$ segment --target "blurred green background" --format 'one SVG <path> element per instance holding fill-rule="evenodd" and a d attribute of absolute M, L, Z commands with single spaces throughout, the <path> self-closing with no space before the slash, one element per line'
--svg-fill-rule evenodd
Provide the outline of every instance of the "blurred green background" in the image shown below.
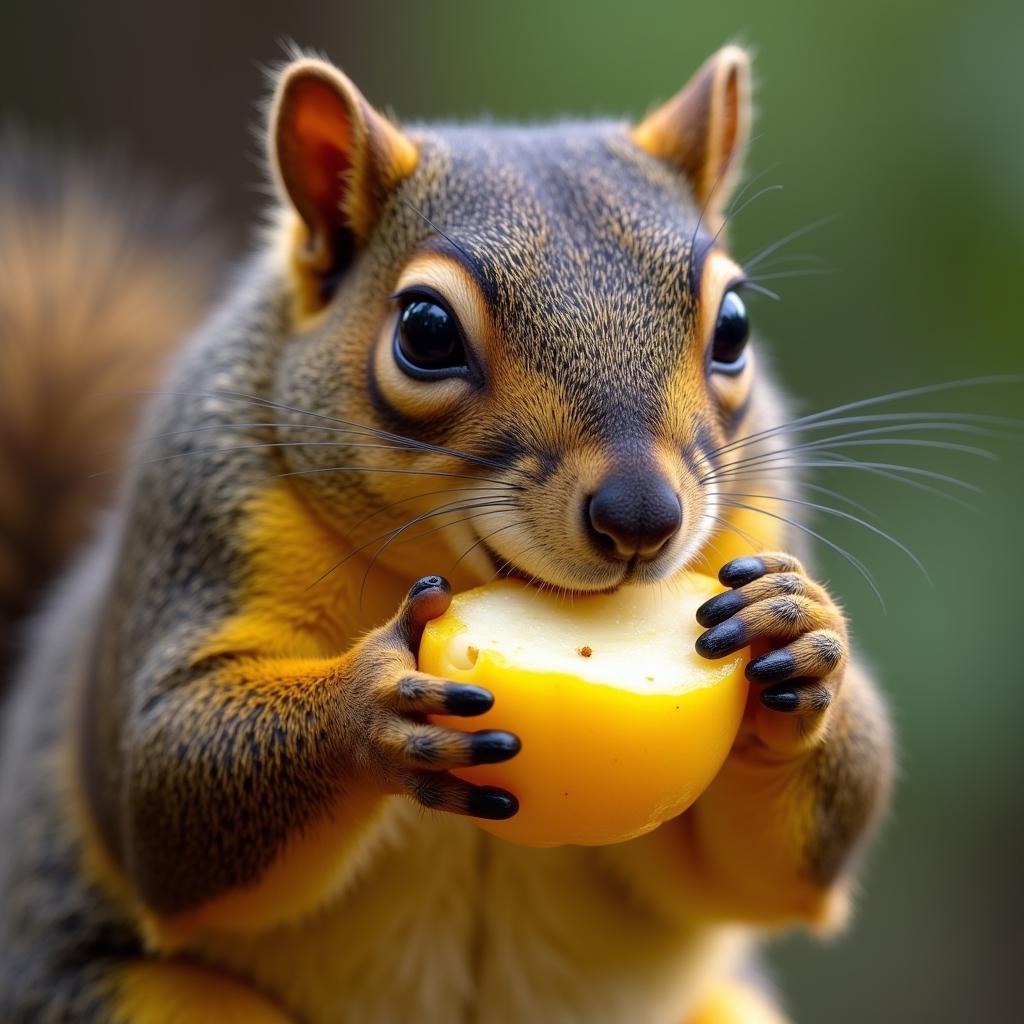
<path fill-rule="evenodd" d="M 838 218 L 785 250 L 819 258 L 836 273 L 776 281 L 782 302 L 754 299 L 752 313 L 786 383 L 806 411 L 904 386 L 1023 369 L 1020 312 L 1024 275 L 1024 5 L 956 2 L 811 5 L 794 0 L 713 4 L 520 0 L 515 6 L 472 3 L 203 3 L 149 4 L 5 3 L 0 11 L 0 118 L 92 150 L 116 144 L 172 186 L 203 184 L 237 249 L 244 247 L 261 206 L 257 101 L 266 94 L 262 69 L 281 58 L 283 37 L 325 52 L 353 77 L 372 101 L 409 119 L 479 115 L 532 120 L 562 114 L 638 114 L 676 90 L 710 51 L 735 39 L 756 50 L 758 126 L 748 169 L 786 187 L 754 203 L 734 224 L 733 249 L 740 257 L 824 215 Z M 795 936 L 776 945 L 773 957 L 790 1008 L 799 1022 L 999 1021 L 1018 1016 L 1023 995 L 1018 966 L 1024 847 L 1019 827 L 1024 681 L 1019 650 L 1023 459 L 1020 444 L 998 440 L 999 463 L 914 449 L 882 449 L 878 455 L 963 476 L 986 490 L 976 513 L 866 474 L 840 474 L 827 482 L 877 512 L 883 525 L 912 546 L 932 573 L 930 586 L 901 554 L 851 524 L 820 518 L 816 527 L 869 563 L 886 595 L 886 613 L 847 563 L 822 551 L 822 573 L 849 608 L 860 648 L 878 668 L 896 711 L 903 772 L 893 814 L 869 862 L 855 926 L 826 948 Z M 910 407 L 1019 414 L 1024 389 L 1019 385 L 954 392 Z"/>

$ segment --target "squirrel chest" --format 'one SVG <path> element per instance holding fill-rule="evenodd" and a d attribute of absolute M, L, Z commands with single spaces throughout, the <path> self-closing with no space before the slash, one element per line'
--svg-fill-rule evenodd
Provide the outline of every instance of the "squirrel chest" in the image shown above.
<path fill-rule="evenodd" d="M 247 978 L 310 1024 L 325 1022 L 399 1022 L 422 1020 L 500 1024 L 528 1021 L 588 1022 L 634 1020 L 675 1022 L 683 1018 L 705 979 L 709 981 L 735 957 L 739 937 L 728 930 L 687 935 L 632 897 L 625 883 L 595 849 L 572 847 L 541 850 L 516 847 L 486 835 L 466 821 L 425 812 L 399 799 L 390 799 L 367 838 L 362 864 L 333 902 L 300 922 L 252 938 L 231 936 L 203 939 L 192 948 L 206 961 Z"/>

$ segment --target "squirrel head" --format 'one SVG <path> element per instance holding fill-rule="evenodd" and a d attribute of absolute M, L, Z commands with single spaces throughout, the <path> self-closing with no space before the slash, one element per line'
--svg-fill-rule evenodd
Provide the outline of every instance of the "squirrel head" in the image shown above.
<path fill-rule="evenodd" d="M 721 229 L 748 135 L 750 80 L 747 54 L 732 45 L 716 53 L 676 96 L 635 126 L 605 122 L 561 123 L 538 127 L 432 126 L 401 129 L 372 108 L 347 78 L 323 60 L 301 57 L 279 76 L 268 132 L 271 161 L 285 210 L 281 241 L 292 319 L 276 372 L 275 399 L 318 416 L 283 451 L 290 472 L 327 515 L 371 552 L 389 540 L 381 559 L 399 567 L 412 539 L 444 554 L 446 549 L 481 579 L 503 570 L 572 590 L 598 590 L 666 578 L 695 557 L 713 531 L 716 500 L 702 482 L 712 450 L 727 441 L 747 404 L 755 370 L 743 303 L 734 290 L 743 274 L 726 253 Z"/>

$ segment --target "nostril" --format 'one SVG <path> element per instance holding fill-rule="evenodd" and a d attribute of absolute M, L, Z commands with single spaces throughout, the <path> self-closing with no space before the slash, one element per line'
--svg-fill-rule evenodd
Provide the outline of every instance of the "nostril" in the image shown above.
<path fill-rule="evenodd" d="M 658 476 L 617 475 L 607 478 L 587 502 L 586 515 L 596 543 L 604 551 L 625 559 L 638 555 L 649 558 L 656 554 L 679 529 L 682 521 L 682 510 L 678 496 L 666 480 Z"/>

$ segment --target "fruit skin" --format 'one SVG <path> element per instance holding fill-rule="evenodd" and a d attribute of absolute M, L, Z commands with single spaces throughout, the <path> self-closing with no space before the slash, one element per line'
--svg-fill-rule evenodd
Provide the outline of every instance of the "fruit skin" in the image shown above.
<path fill-rule="evenodd" d="M 421 671 L 486 688 L 496 696 L 493 709 L 471 721 L 472 728 L 509 730 L 523 741 L 522 751 L 508 762 L 455 770 L 466 781 L 505 788 L 520 798 L 520 812 L 506 821 L 474 820 L 483 830 L 525 846 L 598 845 L 620 842 L 644 834 L 688 808 L 712 781 L 728 754 L 737 733 L 749 689 L 743 673 L 746 651 L 707 665 L 709 683 L 683 692 L 641 692 L 593 683 L 567 672 L 548 674 L 513 666 L 502 653 L 482 648 L 471 667 L 456 666 L 447 655 L 450 642 L 467 628 L 459 613 L 470 615 L 473 598 L 488 586 L 456 596 L 448 613 L 428 624 L 419 651 Z M 700 602 L 721 590 L 713 580 L 695 576 L 698 585 L 687 588 L 678 619 L 679 630 L 691 629 L 695 641 L 699 631 L 692 612 Z M 438 715 L 433 720 L 455 729 L 467 729 L 466 720 Z"/>

